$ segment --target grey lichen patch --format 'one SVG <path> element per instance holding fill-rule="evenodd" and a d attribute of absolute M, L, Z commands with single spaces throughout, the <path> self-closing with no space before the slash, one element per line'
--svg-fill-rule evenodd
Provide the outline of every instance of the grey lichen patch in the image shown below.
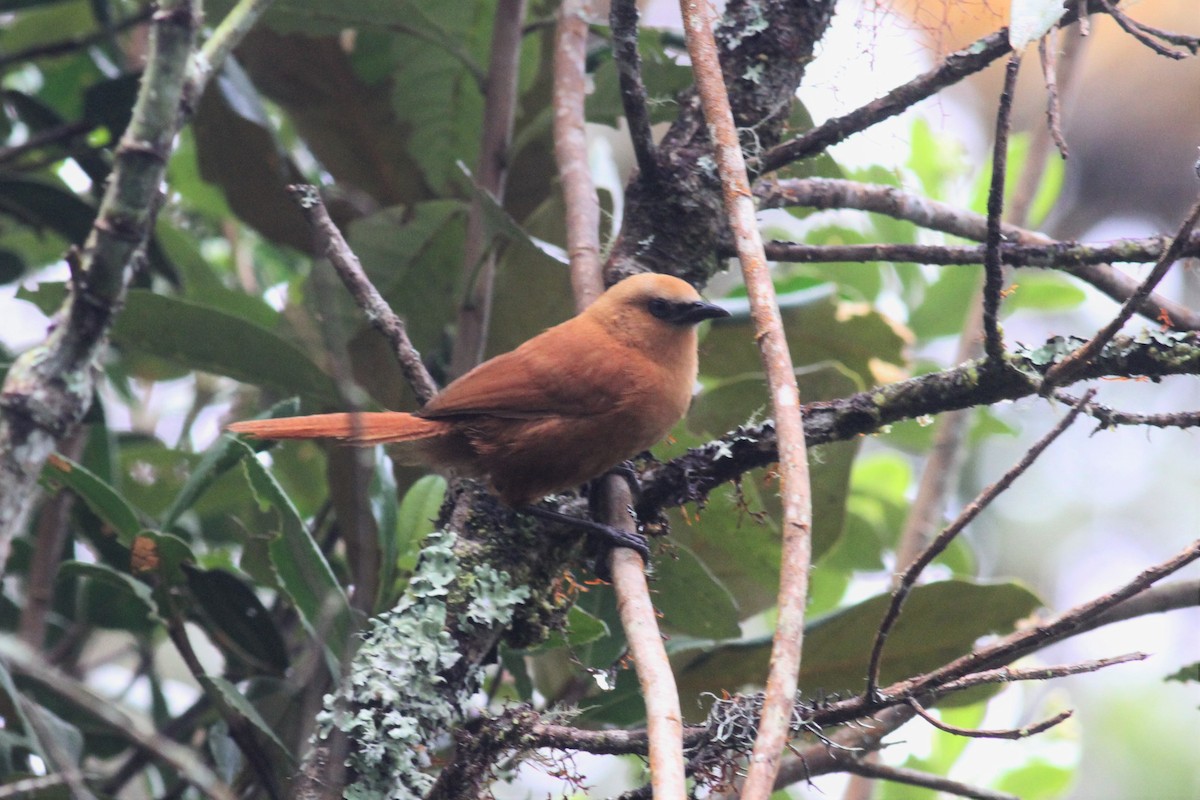
<path fill-rule="evenodd" d="M 318 737 L 325 738 L 335 728 L 347 733 L 352 745 L 348 763 L 357 778 L 346 790 L 346 798 L 407 800 L 423 796 L 434 785 L 429 754 L 440 736 L 461 720 L 471 697 L 480 684 L 481 666 L 467 665 L 467 676 L 448 682 L 447 673 L 463 664 L 455 631 L 462 635 L 474 627 L 495 628 L 509 624 L 514 612 L 529 595 L 528 586 L 514 586 L 507 572 L 480 564 L 466 570 L 454 552 L 455 534 L 438 530 L 427 537 L 420 561 L 404 596 L 396 607 L 374 619 L 339 694 L 326 696 L 325 709 L 318 717 Z M 461 593 L 464 612 L 455 615 L 451 596 Z"/>

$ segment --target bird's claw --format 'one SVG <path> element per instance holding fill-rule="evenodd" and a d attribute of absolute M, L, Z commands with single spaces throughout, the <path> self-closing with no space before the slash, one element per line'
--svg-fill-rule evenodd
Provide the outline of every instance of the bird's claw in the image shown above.
<path fill-rule="evenodd" d="M 633 550 L 640 555 L 645 565 L 650 565 L 650 551 L 647 538 L 642 534 L 621 530 L 604 524 L 603 531 L 594 528 L 589 531 L 589 538 L 592 544 L 598 548 L 598 553 L 593 562 L 592 568 L 597 577 L 610 583 L 612 576 L 608 557 L 615 548 L 625 547 Z"/>

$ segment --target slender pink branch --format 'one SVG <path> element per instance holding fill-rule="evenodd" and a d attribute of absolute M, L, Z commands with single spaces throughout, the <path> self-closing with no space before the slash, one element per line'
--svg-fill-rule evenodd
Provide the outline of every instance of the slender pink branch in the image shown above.
<path fill-rule="evenodd" d="M 787 741 L 801 658 L 811 550 L 811 499 L 804 433 L 794 370 L 756 220 L 754 202 L 713 35 L 713 12 L 707 3 L 680 0 L 686 38 L 698 92 L 713 143 L 728 216 L 748 292 L 760 353 L 765 367 L 778 439 L 783 509 L 783 549 L 777 623 L 761 721 L 742 797 L 750 800 L 769 797 L 782 752 Z"/>
<path fill-rule="evenodd" d="M 584 69 L 587 34 L 586 0 L 566 0 L 560 10 L 555 41 L 555 80 L 553 92 L 555 153 L 566 207 L 567 239 L 572 284 L 578 310 L 585 308 L 604 291 L 600 258 L 598 198 L 589 172 L 584 121 L 585 76 Z M 614 548 L 609 555 L 609 567 L 620 617 L 646 707 L 651 783 L 655 798 L 682 800 L 686 794 L 683 725 L 677 687 L 662 639 L 640 555 L 628 548 Z M 604 481 L 602 522 L 623 530 L 636 533 L 635 522 L 628 511 L 634 502 L 628 485 L 618 477 Z"/>

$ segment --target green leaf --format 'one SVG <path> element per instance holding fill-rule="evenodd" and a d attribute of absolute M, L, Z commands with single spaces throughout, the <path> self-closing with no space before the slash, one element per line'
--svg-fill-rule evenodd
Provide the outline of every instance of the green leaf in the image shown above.
<path fill-rule="evenodd" d="M 1036 596 L 1023 587 L 1013 583 L 984 585 L 955 580 L 915 587 L 885 647 L 881 675 L 883 685 L 930 670 L 970 651 L 978 637 L 1012 631 L 1017 623 L 1042 605 Z M 812 621 L 805 635 L 805 655 L 800 678 L 801 689 L 807 696 L 862 691 L 870 649 L 891 595 L 880 595 Z M 697 646 L 691 654 L 677 656 L 683 666 L 677 670 L 682 697 L 737 689 L 747 684 L 760 685 L 765 678 L 772 642 L 767 638 L 717 645 Z"/>
<path fill-rule="evenodd" d="M 982 268 L 973 266 L 953 266 L 943 268 L 940 277 L 928 288 L 922 301 L 909 316 L 909 325 L 920 341 L 959 333 L 962 329 L 973 298 L 981 283 Z"/>
<path fill-rule="evenodd" d="M 225 311 L 141 289 L 132 289 L 127 294 L 125 310 L 117 319 L 112 332 L 112 341 L 119 347 L 163 359 L 180 367 L 211 372 L 254 385 L 266 386 L 285 394 L 296 394 L 322 404 L 336 404 L 340 398 L 333 380 L 294 345 L 272 332 Z M 18 297 L 29 300 L 48 314 L 58 306 L 63 294 L 62 284 L 42 284 L 34 291 L 20 290 Z"/>
<path fill-rule="evenodd" d="M 1200 683 L 1200 661 L 1183 667 L 1176 672 L 1163 679 L 1167 681 L 1188 682 L 1193 682 Z"/>
<path fill-rule="evenodd" d="M 663 616 L 663 624 L 666 628 L 693 636 L 712 639 L 734 638 L 740 635 L 738 606 L 733 596 L 687 546 L 676 543 L 670 556 L 656 561 L 652 586 L 655 593 L 655 605 Z"/>
<path fill-rule="evenodd" d="M 541 644 L 526 652 L 538 653 L 566 646 L 574 648 L 589 644 L 609 635 L 609 626 L 602 620 L 592 615 L 577 605 L 573 605 L 568 611 L 565 632 L 555 631 Z"/>
<path fill-rule="evenodd" d="M 1009 291 L 1004 302 L 1004 311 L 1009 312 L 1022 308 L 1041 311 L 1057 311 L 1078 307 L 1086 298 L 1086 293 L 1078 286 L 1063 276 L 1044 271 L 1021 270 L 1014 275 Z"/>
<path fill-rule="evenodd" d="M 218 438 L 190 472 L 186 481 L 162 516 L 162 526 L 169 529 L 184 512 L 190 509 L 215 481 L 241 461 L 244 451 L 234 446 L 234 439 L 223 436 Z M 276 404 L 257 418 L 268 418 L 292 416 L 298 413 L 299 403 L 294 399 L 288 399 Z"/>
<path fill-rule="evenodd" d="M 271 474 L 258 460 L 250 447 L 239 441 L 234 445 L 242 450 L 242 463 L 251 487 L 261 507 L 274 509 L 278 516 L 278 528 L 268 545 L 268 550 L 279 584 L 299 613 L 303 624 L 313 638 L 325 647 L 331 672 L 336 675 L 350 645 L 350 638 L 356 627 L 347 598 L 328 563 L 291 501 Z"/>
<path fill-rule="evenodd" d="M 1065 796 L 1075 777 L 1075 771 L 1069 768 L 1052 764 L 1036 758 L 1026 764 L 1005 773 L 996 784 L 996 789 L 1019 797 L 1023 800 L 1052 800 Z"/>
<path fill-rule="evenodd" d="M 116 535 L 119 542 L 126 547 L 131 547 L 135 538 L 142 529 L 138 512 L 110 485 L 102 481 L 93 473 L 81 465 L 60 455 L 50 457 L 43 469 L 42 479 L 65 486 L 76 493 L 88 506 Z"/>
<path fill-rule="evenodd" d="M 410 570 L 415 564 L 420 542 L 435 529 L 435 522 L 444 499 L 447 486 L 445 479 L 438 475 L 427 475 L 414 483 L 401 501 L 396 516 L 396 524 L 394 528 L 394 551 L 399 564 Z M 381 525 L 381 531 L 387 530 Z"/>
<path fill-rule="evenodd" d="M 79 604 L 81 611 L 79 622 L 144 634 L 163 623 L 152 589 L 144 582 L 104 564 L 67 561 L 60 566 L 58 579 L 64 581 L 75 580 L 80 582 Z"/>
<path fill-rule="evenodd" d="M 277 747 L 280 753 L 291 763 L 295 764 L 295 757 L 251 702 L 229 681 L 217 676 L 204 675 L 200 677 L 200 681 L 206 692 L 214 702 L 247 721 Z"/>
<path fill-rule="evenodd" d="M 184 568 L 188 586 L 197 609 L 208 624 L 205 629 L 208 636 L 224 650 L 255 670 L 273 675 L 282 675 L 287 669 L 289 661 L 285 643 L 269 612 L 252 589 L 241 580 L 228 572 L 218 569 Z"/>

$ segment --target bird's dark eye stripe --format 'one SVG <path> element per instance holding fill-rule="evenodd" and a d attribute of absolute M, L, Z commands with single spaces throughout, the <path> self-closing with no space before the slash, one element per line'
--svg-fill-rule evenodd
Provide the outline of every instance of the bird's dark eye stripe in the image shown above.
<path fill-rule="evenodd" d="M 652 315 L 660 319 L 667 319 L 671 317 L 673 309 L 672 304 L 663 298 L 652 298 L 648 304 L 648 309 Z"/>

